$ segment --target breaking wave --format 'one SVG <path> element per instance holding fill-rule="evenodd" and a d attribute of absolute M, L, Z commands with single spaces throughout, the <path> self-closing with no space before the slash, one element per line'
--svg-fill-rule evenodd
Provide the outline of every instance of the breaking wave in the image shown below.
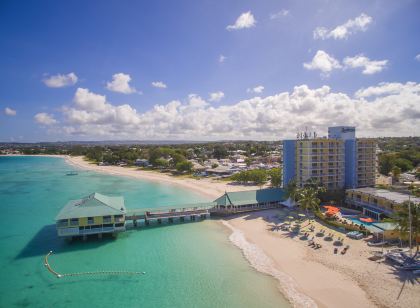
<path fill-rule="evenodd" d="M 262 273 L 270 275 L 277 279 L 284 294 L 294 307 L 314 308 L 318 306 L 315 301 L 308 296 L 298 291 L 297 285 L 293 278 L 275 268 L 274 262 L 256 245 L 248 242 L 242 232 L 234 227 L 226 221 L 221 222 L 232 231 L 229 239 L 231 242 L 242 250 L 243 254 L 253 268 Z"/>

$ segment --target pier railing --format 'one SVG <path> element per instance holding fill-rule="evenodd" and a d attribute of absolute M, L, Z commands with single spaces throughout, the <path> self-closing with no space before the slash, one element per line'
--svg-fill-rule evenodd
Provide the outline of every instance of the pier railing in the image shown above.
<path fill-rule="evenodd" d="M 126 220 L 132 220 L 152 218 L 163 218 L 178 217 L 188 215 L 192 215 L 207 214 L 210 210 L 216 206 L 216 203 L 211 202 L 209 203 L 202 203 L 192 204 L 177 206 L 161 207 L 153 208 L 143 208 L 127 210 L 126 216 Z"/>

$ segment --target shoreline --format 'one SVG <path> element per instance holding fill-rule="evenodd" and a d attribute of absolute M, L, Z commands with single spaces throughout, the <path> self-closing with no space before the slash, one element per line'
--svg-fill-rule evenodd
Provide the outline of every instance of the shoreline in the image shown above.
<path fill-rule="evenodd" d="M 189 178 L 176 177 L 166 174 L 153 171 L 147 171 L 136 168 L 115 166 L 98 166 L 87 161 L 81 156 L 58 156 L 64 158 L 68 164 L 78 168 L 90 170 L 97 172 L 113 175 L 129 177 L 137 179 L 172 185 L 182 187 L 186 189 L 192 190 L 206 197 L 215 199 L 221 196 L 227 191 L 231 192 L 235 191 L 252 190 L 258 189 L 261 187 L 257 186 L 233 185 L 226 182 L 215 181 L 210 178 L 193 179 Z"/>
<path fill-rule="evenodd" d="M 307 241 L 286 231 L 272 231 L 273 226 L 281 224 L 276 215 L 287 216 L 288 212 L 283 209 L 276 209 L 238 215 L 226 218 L 223 222 L 232 232 L 229 238 L 231 242 L 239 248 L 252 267 L 258 271 L 272 276 L 279 281 L 281 291 L 295 307 L 338 307 L 342 308 L 363 307 L 417 307 L 420 300 L 420 286 L 419 281 L 396 270 L 390 264 L 373 262 L 368 259 L 372 252 L 379 248 L 370 247 L 362 240 L 344 239 L 344 245 L 340 247 L 337 254 L 333 254 L 333 244 L 315 236 L 316 242 L 322 244 L 322 248 L 316 250 L 308 246 Z M 345 235 L 315 222 L 313 224 L 317 230 L 325 229 L 326 233 L 333 232 L 335 238 Z M 340 252 L 346 244 L 351 247 L 343 256 Z"/>
<path fill-rule="evenodd" d="M 308 247 L 306 242 L 299 239 L 288 236 L 282 232 L 268 231 L 275 224 L 279 224 L 275 217 L 284 210 L 277 209 L 241 214 L 224 218 L 219 221 L 229 233 L 228 238 L 233 245 L 241 250 L 243 256 L 253 269 L 263 274 L 271 276 L 276 280 L 279 291 L 294 307 L 411 307 L 416 307 L 416 303 L 420 302 L 420 285 L 406 284 L 400 298 L 398 298 L 403 285 L 389 265 L 372 262 L 367 259 L 371 251 L 376 249 L 367 246 L 364 242 L 345 238 L 345 245 L 349 244 L 352 248 L 344 255 L 333 255 L 333 245 L 321 239 L 317 240 L 325 246 L 318 250 Z M 127 176 L 133 178 L 182 187 L 215 199 L 227 190 L 234 191 L 248 189 L 257 189 L 260 187 L 229 185 L 225 183 L 216 182 L 206 178 L 200 180 L 179 178 L 151 171 L 146 171 L 116 166 L 99 166 L 92 164 L 80 157 L 73 157 L 61 155 L 43 155 L 64 158 L 67 163 L 75 167 L 118 176 Z M 325 229 L 330 230 L 318 224 L 317 229 Z"/>

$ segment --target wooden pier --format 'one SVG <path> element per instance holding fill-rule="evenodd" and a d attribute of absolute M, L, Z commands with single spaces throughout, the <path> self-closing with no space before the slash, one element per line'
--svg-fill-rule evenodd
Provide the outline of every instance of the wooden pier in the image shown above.
<path fill-rule="evenodd" d="M 140 221 L 147 225 L 151 223 L 156 223 L 160 224 L 164 222 L 172 223 L 176 218 L 180 221 L 187 221 L 185 220 L 194 221 L 209 218 L 212 216 L 226 216 L 236 214 L 275 208 L 279 207 L 281 205 L 277 202 L 256 204 L 241 206 L 232 206 L 222 207 L 213 202 L 214 203 L 203 203 L 173 207 L 161 207 L 144 209 L 136 209 L 128 210 L 124 220 L 133 222 L 133 226 L 137 226 Z"/>
<path fill-rule="evenodd" d="M 138 209 L 128 210 L 124 220 L 128 221 L 132 221 L 134 226 L 137 226 L 138 221 L 144 221 L 145 225 L 148 225 L 152 222 L 162 223 L 164 221 L 171 222 L 175 219 L 179 219 L 181 221 L 189 220 L 193 220 L 209 218 L 211 209 L 215 207 L 215 203 L 199 203 L 201 204 L 185 205 L 181 207 L 162 207 L 146 209 Z"/>

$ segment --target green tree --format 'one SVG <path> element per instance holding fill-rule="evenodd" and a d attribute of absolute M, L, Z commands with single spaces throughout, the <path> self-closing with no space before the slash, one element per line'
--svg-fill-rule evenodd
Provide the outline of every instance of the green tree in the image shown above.
<path fill-rule="evenodd" d="M 320 210 L 319 206 L 320 204 L 320 199 L 318 198 L 318 194 L 316 190 L 316 189 L 309 187 L 305 187 L 300 191 L 299 200 L 299 206 L 306 211 L 309 209 L 313 210 L 315 212 L 319 212 Z"/>
<path fill-rule="evenodd" d="M 411 212 L 411 233 L 412 239 L 416 244 L 416 250 L 418 254 L 419 248 L 419 242 L 416 241 L 420 232 L 420 203 L 411 202 L 409 207 L 409 203 L 410 202 L 406 201 L 400 205 L 397 209 L 392 219 L 397 225 L 397 229 L 401 233 L 409 236 L 410 228 L 410 217 L 409 213 Z M 408 211 L 410 207 L 411 211 Z"/>
<path fill-rule="evenodd" d="M 383 153 L 379 155 L 379 165 L 380 173 L 384 175 L 388 175 L 391 171 L 394 165 L 395 165 L 395 161 L 396 159 L 395 154 L 391 153 Z"/>
<path fill-rule="evenodd" d="M 171 155 L 172 159 L 171 164 L 176 167 L 178 164 L 178 163 L 186 161 L 185 157 L 181 154 L 177 153 L 175 153 Z"/>
<path fill-rule="evenodd" d="M 186 160 L 179 162 L 176 165 L 176 167 L 177 171 L 182 172 L 191 172 L 193 167 L 193 164 L 190 162 Z"/>
<path fill-rule="evenodd" d="M 298 201 L 300 195 L 300 191 L 298 187 L 297 188 L 297 183 L 295 179 L 294 179 L 290 181 L 289 181 L 286 186 L 285 188 L 286 192 L 286 196 L 292 200 L 294 202 Z"/>
<path fill-rule="evenodd" d="M 413 169 L 413 165 L 411 161 L 407 159 L 403 158 L 397 158 L 394 163 L 395 165 L 396 166 L 400 168 L 402 172 L 405 172 Z"/>
<path fill-rule="evenodd" d="M 228 155 L 226 148 L 222 145 L 219 144 L 215 146 L 213 150 L 213 154 L 214 158 L 219 159 L 226 158 Z"/>
<path fill-rule="evenodd" d="M 270 170 L 269 169 L 269 173 L 268 171 L 270 178 L 271 186 L 274 187 L 280 187 L 281 183 L 282 176 L 281 173 L 281 169 L 279 168 L 274 168 Z"/>
<path fill-rule="evenodd" d="M 399 180 L 399 178 L 401 174 L 401 169 L 399 167 L 395 166 L 394 166 L 391 171 L 392 171 L 392 176 L 394 180 L 394 181 L 398 182 Z"/>
<path fill-rule="evenodd" d="M 167 168 L 169 166 L 169 162 L 165 159 L 163 158 L 160 158 L 156 159 L 153 165 L 153 166 L 163 168 Z"/>

